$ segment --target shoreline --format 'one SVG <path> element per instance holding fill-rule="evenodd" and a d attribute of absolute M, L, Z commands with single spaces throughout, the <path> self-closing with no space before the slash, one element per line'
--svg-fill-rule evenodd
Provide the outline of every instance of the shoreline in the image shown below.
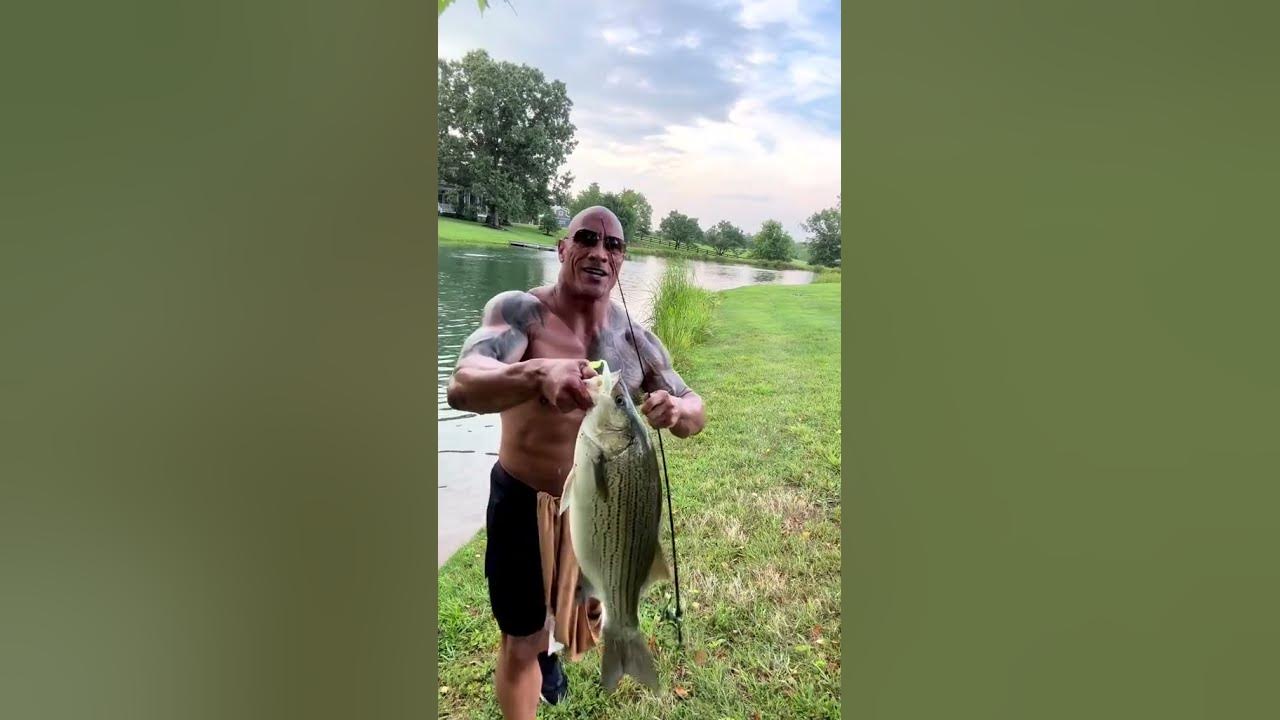
<path fill-rule="evenodd" d="M 438 217 L 438 244 L 443 245 L 476 246 L 509 246 L 509 242 L 520 242 L 554 247 L 556 243 L 555 235 L 544 235 L 534 227 L 517 225 L 501 230 L 495 230 L 481 224 L 447 218 Z M 838 275 L 842 270 L 793 261 L 785 263 L 744 257 L 731 257 L 674 251 L 638 243 L 628 246 L 628 254 L 701 261 L 705 262 L 781 271 L 792 270 L 812 272 L 816 277 L 826 275 Z"/>

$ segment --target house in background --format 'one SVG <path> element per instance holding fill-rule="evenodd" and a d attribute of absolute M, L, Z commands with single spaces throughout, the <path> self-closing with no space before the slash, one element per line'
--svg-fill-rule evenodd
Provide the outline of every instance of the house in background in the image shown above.
<path fill-rule="evenodd" d="M 482 220 L 487 216 L 487 205 L 481 197 L 462 187 L 448 184 L 440 183 L 438 190 L 438 215 L 442 215 L 466 219 L 471 219 L 473 214 L 477 220 Z"/>
<path fill-rule="evenodd" d="M 560 228 L 567 228 L 571 220 L 571 216 L 567 208 L 560 206 L 552 206 L 551 211 L 556 218 Z"/>

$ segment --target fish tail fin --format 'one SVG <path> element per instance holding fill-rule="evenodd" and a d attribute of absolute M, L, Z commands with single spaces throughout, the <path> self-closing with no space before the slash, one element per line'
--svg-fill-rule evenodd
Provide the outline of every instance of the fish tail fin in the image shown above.
<path fill-rule="evenodd" d="M 645 636 L 637 628 L 624 628 L 614 632 L 605 631 L 603 655 L 601 663 L 602 683 L 606 691 L 613 692 L 624 673 L 629 675 L 652 690 L 658 690 L 658 682 L 654 659 L 648 647 Z"/>

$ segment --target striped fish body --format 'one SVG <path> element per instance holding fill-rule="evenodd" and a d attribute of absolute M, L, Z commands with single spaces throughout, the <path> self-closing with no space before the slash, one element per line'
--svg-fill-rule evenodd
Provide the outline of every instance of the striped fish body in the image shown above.
<path fill-rule="evenodd" d="M 599 599 L 604 609 L 602 683 L 611 692 L 625 673 L 654 690 L 658 683 L 653 659 L 639 625 L 638 603 L 650 582 L 668 577 L 659 542 L 662 494 L 656 454 L 649 432 L 616 376 L 605 373 L 593 389 L 597 402 L 584 419 L 576 445 L 574 470 L 566 491 L 572 542 L 584 582 L 584 592 Z"/>

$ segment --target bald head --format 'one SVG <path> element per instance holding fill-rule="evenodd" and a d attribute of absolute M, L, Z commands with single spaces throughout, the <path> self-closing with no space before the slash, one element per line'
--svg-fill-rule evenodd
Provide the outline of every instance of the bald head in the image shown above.
<path fill-rule="evenodd" d="M 621 223 L 615 214 L 607 208 L 602 206 L 592 206 L 581 211 L 574 216 L 567 229 L 566 233 L 569 238 L 573 238 L 577 231 L 584 228 L 593 230 L 603 237 L 615 237 L 626 241 Z"/>

